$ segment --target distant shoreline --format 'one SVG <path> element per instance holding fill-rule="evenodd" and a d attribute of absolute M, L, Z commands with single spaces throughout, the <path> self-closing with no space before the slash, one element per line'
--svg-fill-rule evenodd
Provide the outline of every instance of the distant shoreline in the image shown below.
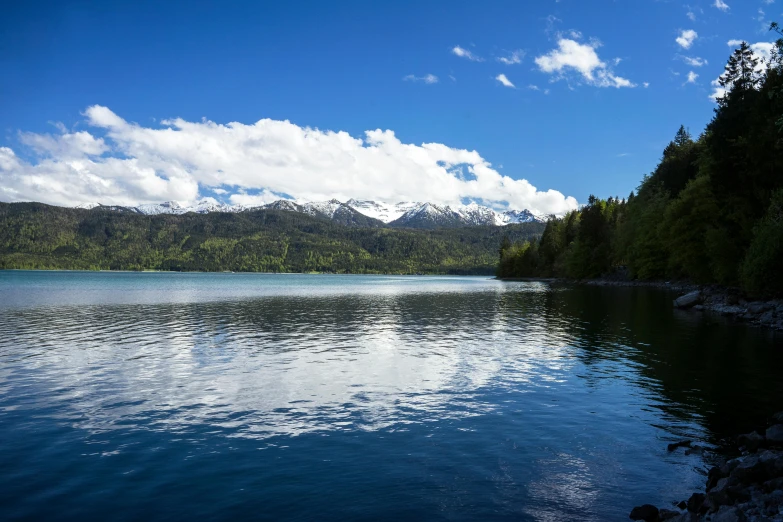
<path fill-rule="evenodd" d="M 147 269 L 143 270 L 122 270 L 102 269 L 98 270 L 80 269 L 63 269 L 59 268 L 47 269 L 38 268 L 34 269 L 6 268 L 0 268 L 0 272 L 73 272 L 96 273 L 124 273 L 141 274 L 146 273 L 169 274 L 239 274 L 248 275 L 252 274 L 261 275 L 311 275 L 334 276 L 394 276 L 398 277 L 402 276 L 413 277 L 478 277 L 490 279 L 498 279 L 489 274 L 456 274 L 434 273 L 417 273 L 413 274 L 405 273 L 348 273 L 326 272 L 272 272 L 250 271 L 184 271 Z"/>

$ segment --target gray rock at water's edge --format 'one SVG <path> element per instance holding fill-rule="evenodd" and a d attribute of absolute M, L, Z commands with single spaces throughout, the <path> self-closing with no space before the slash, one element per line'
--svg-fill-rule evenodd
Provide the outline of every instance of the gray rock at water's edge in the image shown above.
<path fill-rule="evenodd" d="M 692 513 L 686 513 L 688 512 L 682 514 L 675 518 L 669 519 L 670 522 L 700 522 L 701 518 L 697 515 Z"/>
<path fill-rule="evenodd" d="M 769 443 L 774 444 L 783 444 L 783 424 L 777 424 L 770 427 L 766 430 L 766 438 Z"/>
<path fill-rule="evenodd" d="M 664 508 L 659 510 L 658 520 L 663 522 L 664 521 L 670 520 L 675 518 L 681 516 L 681 512 L 667 509 Z"/>
<path fill-rule="evenodd" d="M 741 460 L 737 458 L 728 461 L 723 464 L 720 468 L 720 472 L 723 477 L 729 476 L 734 469 L 741 463 Z"/>
<path fill-rule="evenodd" d="M 711 518 L 712 522 L 743 522 L 747 520 L 747 518 L 738 508 L 725 506 L 716 513 Z"/>
<path fill-rule="evenodd" d="M 745 309 L 739 306 L 735 305 L 714 305 L 711 309 L 715 312 L 719 313 L 723 315 L 730 316 L 734 315 L 734 316 L 742 314 L 745 312 Z"/>
<path fill-rule="evenodd" d="M 708 476 L 706 484 L 706 489 L 708 492 L 718 484 L 719 480 L 727 476 L 730 470 L 723 474 L 720 467 L 712 467 L 708 472 Z M 683 509 L 686 507 L 684 502 L 682 502 L 677 506 Z"/>
<path fill-rule="evenodd" d="M 751 485 L 763 483 L 770 480 L 783 475 L 783 455 L 775 451 L 766 450 L 760 453 L 748 455 L 739 459 L 740 463 L 732 470 L 729 479 L 729 491 L 732 497 L 736 499 L 746 496 L 747 491 L 742 491 L 742 489 Z"/>
<path fill-rule="evenodd" d="M 659 512 L 658 508 L 653 505 L 649 504 L 645 504 L 645 505 L 634 507 L 629 516 L 632 520 L 648 522 L 657 522 L 659 519 Z"/>
<path fill-rule="evenodd" d="M 755 431 L 750 433 L 749 433 L 738 436 L 738 445 L 752 452 L 756 450 L 763 444 L 765 439 L 764 436 Z"/>
<path fill-rule="evenodd" d="M 691 454 L 701 455 L 704 453 L 707 448 L 701 446 L 695 445 L 692 446 L 685 450 L 685 455 L 693 455 Z"/>
<path fill-rule="evenodd" d="M 763 480 L 766 475 L 765 465 L 761 460 L 759 455 L 750 455 L 741 459 L 739 464 L 731 471 L 730 478 L 732 483 L 737 484 L 748 484 Z"/>
<path fill-rule="evenodd" d="M 770 492 L 764 498 L 765 511 L 768 516 L 773 516 L 779 514 L 783 514 L 783 490 L 778 489 Z"/>
<path fill-rule="evenodd" d="M 692 441 L 688 440 L 683 440 L 677 442 L 668 444 L 667 449 L 670 452 L 675 450 L 681 447 L 686 447 L 690 448 L 692 443 Z"/>
<path fill-rule="evenodd" d="M 674 306 L 678 308 L 689 308 L 697 304 L 701 301 L 701 293 L 698 291 L 694 291 L 679 297 L 673 301 Z"/>
<path fill-rule="evenodd" d="M 699 311 L 703 311 L 704 310 L 704 306 L 702 304 L 698 304 L 693 307 L 693 310 Z"/>
<path fill-rule="evenodd" d="M 732 505 L 742 502 L 746 502 L 751 500 L 751 494 L 744 486 L 736 484 L 737 481 L 733 476 L 720 479 L 715 487 L 710 490 L 707 494 L 705 505 L 713 512 L 717 511 L 721 506 Z"/>
<path fill-rule="evenodd" d="M 775 316 L 774 314 L 771 310 L 764 313 L 759 317 L 759 321 L 763 324 L 771 324 L 775 322 Z"/>
<path fill-rule="evenodd" d="M 772 308 L 772 304 L 765 302 L 752 302 L 747 305 L 747 309 L 749 313 L 756 314 L 760 314 L 766 312 Z"/>
<path fill-rule="evenodd" d="M 728 490 L 730 482 L 730 478 L 721 478 L 718 482 L 707 494 L 706 498 L 706 502 L 712 510 L 717 510 L 720 506 L 732 504 L 732 500 Z"/>
<path fill-rule="evenodd" d="M 701 510 L 706 498 L 706 495 L 702 493 L 693 493 L 687 502 L 687 510 L 692 513 L 699 513 Z"/>
<path fill-rule="evenodd" d="M 762 484 L 762 488 L 764 492 L 770 493 L 774 492 L 779 491 L 783 494 L 783 477 L 778 477 L 771 480 L 767 481 Z"/>

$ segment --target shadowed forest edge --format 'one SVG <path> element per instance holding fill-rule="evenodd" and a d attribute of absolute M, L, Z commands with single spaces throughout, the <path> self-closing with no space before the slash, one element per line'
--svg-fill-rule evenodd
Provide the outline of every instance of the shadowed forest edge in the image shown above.
<path fill-rule="evenodd" d="M 717 101 L 714 117 L 700 136 L 695 140 L 683 126 L 664 150 L 660 163 L 626 199 L 589 197 L 587 205 L 560 218 L 551 216 L 540 239 L 520 242 L 504 239 L 500 249 L 499 277 L 564 277 L 577 279 L 616 276 L 645 280 L 668 279 L 687 279 L 700 284 L 715 283 L 728 286 L 738 286 L 753 295 L 783 295 L 783 41 L 781 37 L 774 45 L 769 62 L 762 62 L 744 41 L 732 54 L 718 83 L 726 91 Z M 773 23 L 771 29 L 781 34 L 778 25 Z"/>

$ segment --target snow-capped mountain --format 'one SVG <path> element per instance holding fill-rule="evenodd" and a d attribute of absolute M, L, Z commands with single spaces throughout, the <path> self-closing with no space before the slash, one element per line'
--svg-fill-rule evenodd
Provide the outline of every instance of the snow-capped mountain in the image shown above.
<path fill-rule="evenodd" d="M 221 212 L 238 212 L 246 209 L 245 207 L 230 205 L 218 202 L 210 198 L 206 198 L 196 202 L 196 205 L 183 206 L 174 201 L 171 201 L 158 204 L 150 204 L 140 205 L 134 208 L 139 212 L 147 215 L 164 214 L 184 214 L 190 212 L 200 213 Z"/>
<path fill-rule="evenodd" d="M 310 215 L 316 216 L 320 215 L 332 219 L 336 213 L 340 211 L 344 204 L 335 199 L 331 200 L 322 202 L 305 202 L 299 203 L 302 209 L 301 211 Z"/>
<path fill-rule="evenodd" d="M 503 224 L 522 223 L 539 222 L 543 223 L 547 220 L 546 216 L 537 215 L 526 209 L 522 210 L 509 210 L 502 213 Z"/>
<path fill-rule="evenodd" d="M 97 207 L 102 206 L 98 203 L 84 203 L 76 206 L 75 208 L 80 209 L 84 209 L 88 210 Z"/>
<path fill-rule="evenodd" d="M 298 204 L 293 201 L 289 200 L 278 200 L 274 202 L 263 206 L 264 208 L 276 210 L 284 210 L 298 212 L 303 212 L 302 206 Z"/>
<path fill-rule="evenodd" d="M 429 203 L 422 203 L 411 209 L 395 220 L 390 223 L 391 226 L 413 228 L 426 228 L 457 227 L 467 225 L 475 225 L 479 223 L 468 220 L 453 210 L 448 206 L 442 206 Z"/>
<path fill-rule="evenodd" d="M 395 220 L 389 223 L 392 226 L 418 228 L 428 228 L 490 225 L 501 226 L 518 223 L 543 223 L 544 219 L 527 210 L 518 211 L 512 210 L 500 213 L 488 207 L 473 203 L 453 207 L 436 205 L 431 203 L 421 203 L 412 208 Z"/>
<path fill-rule="evenodd" d="M 420 203 L 410 202 L 403 202 L 392 205 L 372 201 L 351 199 L 345 203 L 364 215 L 377 219 L 385 223 L 389 223 L 399 218 L 407 212 L 421 205 Z"/>
<path fill-rule="evenodd" d="M 384 224 L 395 227 L 420 228 L 431 228 L 490 225 L 499 226 L 520 223 L 543 223 L 545 219 L 527 210 L 509 210 L 500 212 L 473 202 L 467 205 L 450 206 L 433 204 L 428 202 L 404 202 L 393 204 L 364 200 L 351 199 L 344 203 L 334 199 L 328 201 L 314 202 L 287 200 L 282 199 L 262 206 L 250 207 L 221 203 L 211 198 L 205 198 L 192 205 L 182 205 L 173 201 L 156 204 L 146 204 L 133 207 L 116 207 L 123 210 L 148 215 L 223 212 L 238 212 L 261 209 L 279 210 L 303 213 L 311 216 L 329 219 L 348 226 L 363 226 L 378 227 Z M 82 205 L 81 208 L 93 208 L 98 204 Z"/>
<path fill-rule="evenodd" d="M 498 226 L 506 224 L 506 220 L 504 219 L 503 215 L 487 207 L 479 205 L 473 202 L 468 205 L 463 206 L 454 210 L 459 215 L 461 219 L 475 225 L 498 225 Z"/>
<path fill-rule="evenodd" d="M 347 226 L 382 227 L 384 223 L 360 212 L 351 206 L 334 199 L 324 202 L 304 202 L 299 204 L 300 210 L 298 211 L 317 217 L 324 217 Z M 275 202 L 264 206 L 264 208 L 270 208 L 279 202 Z"/>

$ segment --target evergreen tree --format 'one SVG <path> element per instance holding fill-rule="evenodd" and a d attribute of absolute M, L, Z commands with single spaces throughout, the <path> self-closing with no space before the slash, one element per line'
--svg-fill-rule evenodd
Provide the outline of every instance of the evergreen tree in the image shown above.
<path fill-rule="evenodd" d="M 755 89 L 760 80 L 760 76 L 758 72 L 759 59 L 754 54 L 747 42 L 743 41 L 730 57 L 725 67 L 724 72 L 719 78 L 718 82 L 720 86 L 727 90 L 727 95 L 718 99 L 718 103 L 725 105 L 727 102 L 726 97 L 732 95 L 743 97 L 750 89 Z"/>
<path fill-rule="evenodd" d="M 511 243 L 508 237 L 509 236 L 504 235 L 499 250 L 499 256 L 501 259 L 510 248 L 511 247 Z"/>
<path fill-rule="evenodd" d="M 688 131 L 681 125 L 672 141 L 665 148 L 661 161 L 651 176 L 649 183 L 659 185 L 672 196 L 676 197 L 685 187 L 690 180 L 696 177 L 698 170 L 697 162 L 701 151 L 700 146 L 693 141 Z"/>
<path fill-rule="evenodd" d="M 681 125 L 676 134 L 673 143 L 678 147 L 683 147 L 689 144 L 693 141 L 689 132 L 685 129 L 684 125 Z"/>

